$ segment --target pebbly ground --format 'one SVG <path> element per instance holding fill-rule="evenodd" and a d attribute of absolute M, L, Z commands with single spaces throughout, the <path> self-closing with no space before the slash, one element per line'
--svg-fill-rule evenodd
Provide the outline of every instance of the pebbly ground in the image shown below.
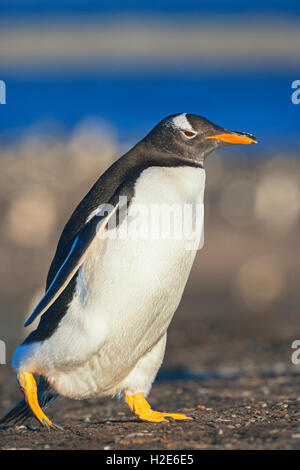
<path fill-rule="evenodd" d="M 88 400 L 82 403 L 61 399 L 48 413 L 54 421 L 64 427 L 63 431 L 49 431 L 42 429 L 33 420 L 29 425 L 3 429 L 0 434 L 1 449 L 153 449 L 300 449 L 300 400 L 295 393 L 300 390 L 300 378 L 295 379 L 284 375 L 274 377 L 264 378 L 256 376 L 239 378 L 234 380 L 216 379 L 201 381 L 177 381 L 154 385 L 151 397 L 151 403 L 156 410 L 176 410 L 194 412 L 198 417 L 191 422 L 163 423 L 159 424 L 139 422 L 130 413 L 125 404 L 108 399 Z"/>
<path fill-rule="evenodd" d="M 137 421 L 125 403 L 111 398 L 86 400 L 82 402 L 61 398 L 46 412 L 52 420 L 63 427 L 63 431 L 48 431 L 42 428 L 33 420 L 26 426 L 3 428 L 0 432 L 0 449 L 104 449 L 108 450 L 135 449 L 300 449 L 300 380 L 299 367 L 291 363 L 291 342 L 297 338 L 298 315 L 280 311 L 266 313 L 263 318 L 252 313 L 250 317 L 241 312 L 233 312 L 231 308 L 221 314 L 209 310 L 206 315 L 197 315 L 197 303 L 185 301 L 170 328 L 165 362 L 151 391 L 149 399 L 153 409 L 161 411 L 183 411 L 196 413 L 196 419 L 190 422 L 184 422 L 153 424 Z M 15 377 L 9 365 L 0 365 L 0 415 L 4 414 L 22 396 L 16 385 Z"/>

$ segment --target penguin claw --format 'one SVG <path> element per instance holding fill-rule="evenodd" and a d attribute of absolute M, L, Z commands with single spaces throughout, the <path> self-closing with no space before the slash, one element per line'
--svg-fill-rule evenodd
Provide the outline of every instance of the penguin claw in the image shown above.
<path fill-rule="evenodd" d="M 53 422 L 54 429 L 57 430 L 63 431 L 65 429 L 63 427 L 54 423 Z"/>
<path fill-rule="evenodd" d="M 185 415 L 194 419 L 197 419 L 199 417 L 194 413 L 188 413 Z"/>
<path fill-rule="evenodd" d="M 50 431 L 50 426 L 49 425 L 45 419 L 44 418 L 42 422 L 43 426 L 45 426 L 48 431 Z"/>
<path fill-rule="evenodd" d="M 176 422 L 176 421 L 173 417 L 169 416 L 165 416 L 164 419 L 170 422 Z"/>
<path fill-rule="evenodd" d="M 51 422 L 51 424 L 49 424 L 44 418 L 42 423 L 44 427 L 45 426 L 48 431 L 52 430 L 50 429 L 57 430 L 62 430 L 64 429 L 60 426 L 56 424 Z"/>

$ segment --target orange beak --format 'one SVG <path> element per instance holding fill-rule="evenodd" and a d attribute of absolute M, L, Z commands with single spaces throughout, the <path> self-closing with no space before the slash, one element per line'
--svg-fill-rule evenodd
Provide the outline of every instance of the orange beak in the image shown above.
<path fill-rule="evenodd" d="M 226 133 L 222 134 L 204 137 L 206 139 L 215 139 L 234 144 L 253 144 L 257 143 L 257 141 L 255 137 L 247 134 L 243 135 L 244 134 L 235 134 Z"/>

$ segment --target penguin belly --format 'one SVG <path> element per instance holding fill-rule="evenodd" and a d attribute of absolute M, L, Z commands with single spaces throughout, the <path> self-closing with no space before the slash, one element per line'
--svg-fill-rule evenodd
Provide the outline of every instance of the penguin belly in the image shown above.
<path fill-rule="evenodd" d="M 123 392 L 122 385 L 140 359 L 147 355 L 164 336 L 181 299 L 197 250 L 203 229 L 203 210 L 196 225 L 192 227 L 193 233 L 177 239 L 172 234 L 166 239 L 137 236 L 135 232 L 145 233 L 144 228 L 149 225 L 149 211 L 153 204 L 198 204 L 203 207 L 203 197 L 205 174 L 203 169 L 187 168 L 169 169 L 157 168 L 144 171 L 135 184 L 134 193 L 130 206 L 141 205 L 149 210 L 137 218 L 129 215 L 126 221 L 129 235 L 124 238 L 122 223 L 115 233 L 114 237 L 96 240 L 78 274 L 76 286 L 73 297 L 64 316 L 53 334 L 45 341 L 19 346 L 27 349 L 19 352 L 21 368 L 30 369 L 45 376 L 55 391 L 60 394 L 72 398 L 84 398 L 114 394 Z"/>

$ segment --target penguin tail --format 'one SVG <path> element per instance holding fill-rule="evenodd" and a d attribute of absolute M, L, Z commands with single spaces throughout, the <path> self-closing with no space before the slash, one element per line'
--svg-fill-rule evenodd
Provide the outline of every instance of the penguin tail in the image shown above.
<path fill-rule="evenodd" d="M 0 425 L 22 425 L 31 418 L 35 416 L 25 399 L 23 399 L 15 405 L 4 417 L 0 419 Z M 38 385 L 38 400 L 42 410 L 45 410 L 49 407 L 55 402 L 58 397 L 58 394 L 54 394 L 50 389 L 47 382 L 42 378 Z"/>

